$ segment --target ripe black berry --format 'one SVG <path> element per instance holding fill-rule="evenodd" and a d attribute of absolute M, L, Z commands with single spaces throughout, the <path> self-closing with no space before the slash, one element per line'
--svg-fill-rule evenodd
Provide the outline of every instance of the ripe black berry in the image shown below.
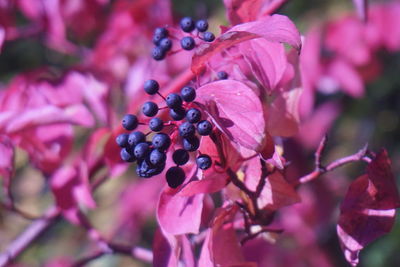
<path fill-rule="evenodd" d="M 144 89 L 147 94 L 152 95 L 156 94 L 157 93 L 159 89 L 159 85 L 157 81 L 155 80 L 149 79 L 151 80 L 147 80 L 144 84 Z"/>
<path fill-rule="evenodd" d="M 138 160 L 138 164 L 136 169 L 137 175 L 144 178 L 148 178 L 161 173 L 164 169 L 165 167 L 165 163 L 158 166 L 154 166 L 146 160 Z"/>
<path fill-rule="evenodd" d="M 181 95 L 182 99 L 186 102 L 192 102 L 196 97 L 196 92 L 194 88 L 189 86 L 184 86 L 181 91 Z"/>
<path fill-rule="evenodd" d="M 138 125 L 138 120 L 136 116 L 132 114 L 127 114 L 123 117 L 122 122 L 122 126 L 127 130 L 134 130 Z"/>
<path fill-rule="evenodd" d="M 195 128 L 193 124 L 189 122 L 183 122 L 179 127 L 179 135 L 182 137 L 189 137 L 194 135 L 195 133 Z"/>
<path fill-rule="evenodd" d="M 169 51 L 172 47 L 172 41 L 168 38 L 164 38 L 160 41 L 159 46 L 164 52 L 165 52 Z"/>
<path fill-rule="evenodd" d="M 162 39 L 167 37 L 168 36 L 168 32 L 165 28 L 159 27 L 155 29 L 153 36 L 153 42 L 155 45 L 159 45 L 159 43 Z"/>
<path fill-rule="evenodd" d="M 158 133 L 154 135 L 152 139 L 152 145 L 156 148 L 160 150 L 167 150 L 171 143 L 171 139 L 170 138 L 167 134 L 163 133 Z"/>
<path fill-rule="evenodd" d="M 153 149 L 150 154 L 149 157 L 149 162 L 154 166 L 160 166 L 164 164 L 165 164 L 166 159 L 166 155 L 165 153 L 160 151 L 157 149 Z"/>
<path fill-rule="evenodd" d="M 205 170 L 211 167 L 212 163 L 211 157 L 205 154 L 203 154 L 198 157 L 197 156 L 196 163 L 197 165 L 200 169 Z"/>
<path fill-rule="evenodd" d="M 203 39 L 207 42 L 211 42 L 215 40 L 215 35 L 213 33 L 209 32 L 204 32 Z"/>
<path fill-rule="evenodd" d="M 123 147 L 127 147 L 129 143 L 128 142 L 129 134 L 123 133 L 119 135 L 116 138 L 116 143 L 119 145 L 117 146 Z"/>
<path fill-rule="evenodd" d="M 183 144 L 183 148 L 188 151 L 192 152 L 197 150 L 199 147 L 200 143 L 199 139 L 195 136 L 190 136 L 192 137 L 185 138 L 184 137 L 182 142 Z"/>
<path fill-rule="evenodd" d="M 149 123 L 149 127 L 152 131 L 157 132 L 161 131 L 162 130 L 164 125 L 163 126 L 163 121 L 159 118 L 157 117 L 155 117 L 151 119 Z"/>
<path fill-rule="evenodd" d="M 205 20 L 198 20 L 196 23 L 196 29 L 200 32 L 204 32 L 208 29 L 208 25 L 209 26 L 207 21 Z"/>
<path fill-rule="evenodd" d="M 223 80 L 228 78 L 228 74 L 224 71 L 219 71 L 217 74 L 218 78 L 221 80 Z"/>
<path fill-rule="evenodd" d="M 175 166 L 170 168 L 169 168 L 166 174 L 166 179 L 169 186 L 169 187 L 173 188 L 177 188 L 178 187 L 184 182 L 185 178 L 185 174 L 182 168 L 178 167 L 179 166 Z"/>
<path fill-rule="evenodd" d="M 122 148 L 120 152 L 120 156 L 123 161 L 128 162 L 134 162 L 136 159 L 132 152 L 131 153 L 130 148 Z"/>
<path fill-rule="evenodd" d="M 158 107 L 156 103 L 149 101 L 147 103 L 146 101 L 142 107 L 142 110 L 143 114 L 149 117 L 152 117 L 156 115 L 158 111 Z"/>
<path fill-rule="evenodd" d="M 190 32 L 194 30 L 195 26 L 195 24 L 192 18 L 188 17 L 185 17 L 181 19 L 180 24 L 181 29 L 185 32 Z"/>
<path fill-rule="evenodd" d="M 178 165 L 183 165 L 187 163 L 189 159 L 189 154 L 186 150 L 182 149 L 175 150 L 172 156 L 174 163 Z"/>
<path fill-rule="evenodd" d="M 201 111 L 199 109 L 195 108 L 190 108 L 186 113 L 186 120 L 191 123 L 196 123 L 200 121 L 201 119 Z"/>
<path fill-rule="evenodd" d="M 207 135 L 211 134 L 212 130 L 212 125 L 209 121 L 205 120 L 203 120 L 197 124 L 197 130 L 199 134 L 203 136 L 207 136 Z"/>
<path fill-rule="evenodd" d="M 134 149 L 134 154 L 137 159 L 143 159 L 149 154 L 150 150 L 149 144 L 145 142 L 144 142 L 137 144 Z"/>
<path fill-rule="evenodd" d="M 139 131 L 135 131 L 135 132 L 130 133 L 128 138 L 128 142 L 131 147 L 135 146 L 140 143 L 145 142 L 146 137 L 143 133 Z"/>
<path fill-rule="evenodd" d="M 170 93 L 167 97 L 166 99 L 166 103 L 169 108 L 176 109 L 180 107 L 181 107 L 182 103 L 182 99 L 181 99 L 180 95 L 174 93 Z"/>
<path fill-rule="evenodd" d="M 186 50 L 192 50 L 195 46 L 195 42 L 193 38 L 189 36 L 188 36 L 181 38 L 181 47 Z"/>
<path fill-rule="evenodd" d="M 180 107 L 176 109 L 170 109 L 169 113 L 171 118 L 176 121 L 177 121 L 181 120 L 185 118 L 186 112 L 184 108 Z"/>
<path fill-rule="evenodd" d="M 152 55 L 153 59 L 157 60 L 157 61 L 161 60 L 165 58 L 165 51 L 161 48 L 157 46 L 155 47 L 154 47 L 152 51 Z"/>

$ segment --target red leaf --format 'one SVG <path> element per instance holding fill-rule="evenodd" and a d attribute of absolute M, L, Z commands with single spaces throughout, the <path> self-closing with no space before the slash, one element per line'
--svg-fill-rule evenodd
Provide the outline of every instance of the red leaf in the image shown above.
<path fill-rule="evenodd" d="M 225 80 L 209 83 L 197 89 L 198 101 L 205 106 L 207 110 L 211 115 L 213 120 L 216 125 L 228 138 L 242 146 L 256 151 L 264 146 L 265 124 L 261 103 L 257 95 L 246 84 L 232 80 Z"/>
<path fill-rule="evenodd" d="M 248 40 L 261 37 L 272 42 L 283 42 L 291 45 L 297 49 L 300 49 L 301 45 L 300 35 L 297 29 L 291 20 L 285 16 L 274 14 L 276 15 L 265 17 L 257 21 L 240 24 L 235 26 L 223 34 L 212 43 L 205 43 L 199 46 L 193 58 L 191 68 L 194 73 L 199 74 L 203 69 L 206 62 L 215 54 L 234 45 L 242 42 Z"/>
<path fill-rule="evenodd" d="M 395 209 L 400 206 L 400 201 L 394 177 L 391 171 L 391 164 L 386 151 L 382 150 L 372 161 L 367 168 L 367 174 L 361 176 L 352 182 L 341 206 L 341 213 L 338 225 L 337 230 L 346 259 L 355 267 L 358 263 L 358 254 L 365 246 L 386 233 L 390 232 L 395 220 Z"/>
<path fill-rule="evenodd" d="M 203 201 L 204 195 L 200 194 L 188 197 L 176 194 L 174 195 L 169 192 L 165 191 L 161 193 L 158 205 L 157 212 L 157 218 L 160 226 L 165 232 L 170 234 L 177 235 L 191 233 L 197 234 L 199 230 L 203 205 Z"/>

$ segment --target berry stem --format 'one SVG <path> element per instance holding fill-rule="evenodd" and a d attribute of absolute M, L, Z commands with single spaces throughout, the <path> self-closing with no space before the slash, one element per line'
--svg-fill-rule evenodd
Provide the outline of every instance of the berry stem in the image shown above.
<path fill-rule="evenodd" d="M 158 91 L 157 94 L 162 98 L 163 98 L 164 101 L 167 99 L 160 93 Z"/>

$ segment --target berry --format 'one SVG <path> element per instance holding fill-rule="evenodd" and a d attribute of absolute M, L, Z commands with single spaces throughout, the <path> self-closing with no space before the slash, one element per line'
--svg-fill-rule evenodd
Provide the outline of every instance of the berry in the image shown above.
<path fill-rule="evenodd" d="M 122 122 L 122 126 L 127 130 L 134 130 L 138 125 L 138 120 L 136 116 L 131 114 L 127 114 L 123 117 Z"/>
<path fill-rule="evenodd" d="M 209 26 L 207 21 L 205 20 L 198 20 L 196 23 L 196 29 L 200 32 L 204 32 L 208 29 L 208 25 Z"/>
<path fill-rule="evenodd" d="M 144 142 L 137 144 L 134 149 L 134 154 L 137 159 L 143 159 L 149 154 L 150 150 L 149 144 L 145 142 Z"/>
<path fill-rule="evenodd" d="M 199 139 L 195 136 L 190 136 L 192 137 L 184 138 L 183 139 L 183 148 L 188 151 L 192 152 L 197 150 L 199 147 L 200 143 Z"/>
<path fill-rule="evenodd" d="M 185 17 L 181 19 L 180 24 L 181 29 L 185 32 L 190 32 L 194 30 L 195 26 L 195 24 L 192 18 L 188 17 Z"/>
<path fill-rule="evenodd" d="M 120 156 L 123 161 L 128 162 L 133 162 L 137 159 L 135 157 L 131 152 L 129 148 L 122 148 L 120 152 Z"/>
<path fill-rule="evenodd" d="M 166 101 L 166 103 L 169 108 L 176 109 L 180 107 L 181 107 L 182 103 L 182 99 L 181 98 L 178 94 L 172 93 L 171 93 L 167 96 Z"/>
<path fill-rule="evenodd" d="M 157 149 L 153 149 L 150 154 L 149 156 L 149 160 L 148 161 L 154 166 L 160 166 L 164 164 L 165 164 L 166 159 L 166 155 L 165 153 L 160 151 Z"/>
<path fill-rule="evenodd" d="M 177 121 L 181 120 L 185 118 L 186 112 L 184 108 L 180 107 L 176 109 L 170 109 L 169 113 L 171 118 L 176 121 Z"/>
<path fill-rule="evenodd" d="M 144 178 L 148 178 L 161 173 L 164 169 L 165 167 L 165 163 L 158 166 L 153 166 L 146 160 L 138 160 L 138 164 L 136 169 L 137 175 Z"/>
<path fill-rule="evenodd" d="M 211 42 L 215 40 L 215 35 L 213 33 L 209 32 L 204 32 L 203 37 L 203 39 L 207 42 Z"/>
<path fill-rule="evenodd" d="M 151 119 L 149 123 L 149 127 L 152 131 L 157 132 L 161 131 L 162 130 L 164 125 L 163 126 L 163 121 L 159 118 L 157 117 L 155 117 Z"/>
<path fill-rule="evenodd" d="M 143 104 L 142 109 L 143 114 L 149 117 L 152 117 L 156 115 L 158 111 L 158 107 L 156 103 L 149 101 Z"/>
<path fill-rule="evenodd" d="M 129 134 L 123 133 L 119 135 L 116 138 L 116 143 L 119 145 L 117 146 L 123 147 L 127 147 L 129 143 L 128 142 Z"/>
<path fill-rule="evenodd" d="M 195 128 L 193 124 L 189 122 L 183 122 L 179 127 L 179 135 L 183 137 L 189 137 L 194 135 L 195 133 Z"/>
<path fill-rule="evenodd" d="M 189 154 L 186 150 L 182 149 L 175 150 L 172 156 L 174 163 L 178 165 L 183 165 L 187 163 L 189 159 Z"/>
<path fill-rule="evenodd" d="M 164 52 L 165 52 L 169 51 L 172 47 L 172 41 L 168 38 L 164 38 L 160 41 L 159 46 Z"/>
<path fill-rule="evenodd" d="M 156 148 L 160 150 L 167 150 L 171 143 L 171 139 L 170 138 L 167 134 L 163 133 L 158 133 L 154 135 L 152 139 L 152 145 Z"/>
<path fill-rule="evenodd" d="M 186 113 L 186 120 L 191 123 L 196 123 L 200 121 L 201 119 L 201 111 L 199 109 L 195 108 L 190 108 Z"/>
<path fill-rule="evenodd" d="M 159 89 L 159 85 L 157 81 L 152 79 L 148 80 L 144 83 L 144 89 L 147 94 L 152 95 L 156 94 L 157 93 Z"/>
<path fill-rule="evenodd" d="M 194 88 L 192 87 L 186 86 L 184 87 L 183 87 L 181 91 L 181 95 L 182 99 L 186 102 L 192 102 L 196 97 L 196 92 Z"/>
<path fill-rule="evenodd" d="M 181 47 L 186 50 L 192 50 L 195 46 L 195 42 L 193 38 L 189 36 L 188 36 L 181 38 Z"/>
<path fill-rule="evenodd" d="M 178 187 L 184 182 L 185 178 L 185 174 L 182 168 L 178 167 L 179 166 L 176 166 L 169 168 L 167 172 L 166 173 L 166 179 L 169 186 L 169 187 L 173 188 L 177 188 Z"/>
<path fill-rule="evenodd" d="M 203 136 L 207 136 L 207 135 L 211 134 L 212 130 L 212 125 L 209 121 L 205 120 L 203 120 L 197 124 L 197 130 L 199 134 Z"/>
<path fill-rule="evenodd" d="M 161 48 L 157 46 L 155 47 L 154 47 L 152 51 L 152 55 L 153 59 L 157 60 L 157 61 L 161 60 L 165 58 L 165 51 Z"/>
<path fill-rule="evenodd" d="M 153 37 L 153 42 L 155 45 L 159 45 L 159 44 L 162 39 L 167 37 L 168 36 L 168 32 L 165 28 L 159 27 L 155 29 Z"/>
<path fill-rule="evenodd" d="M 220 71 L 217 73 L 217 77 L 221 80 L 227 79 L 228 78 L 228 74 L 224 71 Z"/>
<path fill-rule="evenodd" d="M 205 170 L 211 167 L 212 163 L 211 157 L 205 154 L 201 154 L 203 155 L 198 156 L 196 160 L 196 163 L 199 168 L 203 170 Z"/>
<path fill-rule="evenodd" d="M 131 147 L 135 146 L 140 143 L 145 142 L 146 137 L 143 133 L 139 131 L 135 131 L 135 132 L 130 133 L 128 138 L 128 142 Z"/>

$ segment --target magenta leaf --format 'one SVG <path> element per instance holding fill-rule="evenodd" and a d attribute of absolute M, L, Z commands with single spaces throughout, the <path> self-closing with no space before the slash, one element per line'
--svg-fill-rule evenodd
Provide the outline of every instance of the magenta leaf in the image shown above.
<path fill-rule="evenodd" d="M 395 209 L 400 206 L 400 201 L 394 177 L 391 171 L 391 164 L 386 151 L 382 150 L 369 164 L 367 168 L 367 174 L 361 176 L 352 182 L 341 206 L 341 213 L 337 227 L 337 231 L 344 254 L 348 262 L 354 266 L 358 264 L 358 256 L 361 249 L 379 237 L 391 231 L 395 220 Z"/>
<path fill-rule="evenodd" d="M 264 0 L 224 0 L 224 4 L 226 7 L 227 11 L 227 15 L 232 25 L 234 25 L 245 22 L 248 22 L 256 19 L 260 11 L 261 5 L 263 1 Z"/>
<path fill-rule="evenodd" d="M 199 194 L 187 197 L 176 194 L 171 194 L 172 192 L 168 190 L 161 193 L 157 210 L 157 218 L 160 225 L 164 232 L 175 235 L 191 233 L 198 234 L 201 221 L 201 217 L 203 206 L 203 200 L 204 196 L 203 194 Z"/>
<path fill-rule="evenodd" d="M 178 194 L 178 195 L 185 196 L 190 196 L 203 193 L 210 193 L 208 194 L 214 193 L 219 191 L 227 185 L 229 181 L 229 179 L 227 175 L 223 173 L 218 173 L 214 171 L 211 172 L 213 173 L 208 174 L 203 177 L 203 179 L 197 180 L 192 181 L 185 185 L 182 189 Z"/>
<path fill-rule="evenodd" d="M 289 44 L 297 49 L 301 49 L 301 44 L 300 35 L 296 27 L 290 19 L 285 16 L 276 14 L 272 16 L 268 16 L 256 21 L 240 24 L 233 27 L 228 31 L 223 34 L 212 43 L 206 43 L 199 46 L 196 53 L 193 57 L 191 69 L 192 69 L 193 73 L 199 74 L 203 69 L 206 62 L 214 55 L 236 44 L 255 38 L 264 38 L 269 41 L 274 42 L 281 42 Z"/>
<path fill-rule="evenodd" d="M 209 83 L 197 89 L 198 101 L 203 104 L 212 117 L 215 124 L 230 140 L 246 148 L 257 151 L 263 147 L 265 134 L 265 122 L 261 103 L 257 95 L 246 84 L 233 80 L 227 80 Z"/>

